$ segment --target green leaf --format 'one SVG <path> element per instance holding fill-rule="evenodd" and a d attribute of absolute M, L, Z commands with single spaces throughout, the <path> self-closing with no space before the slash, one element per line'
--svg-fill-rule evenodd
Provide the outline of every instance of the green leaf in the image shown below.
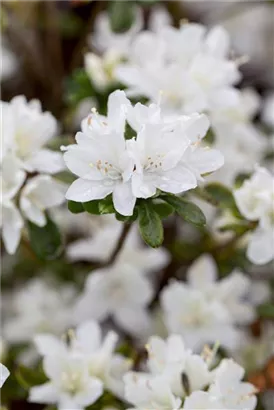
<path fill-rule="evenodd" d="M 204 143 L 212 145 L 212 143 L 213 145 L 216 139 L 216 137 L 212 129 L 213 128 L 209 128 L 209 129 L 203 140 Z"/>
<path fill-rule="evenodd" d="M 15 372 L 15 376 L 18 382 L 24 389 L 29 390 L 30 387 L 42 384 L 46 382 L 47 378 L 41 370 L 37 369 L 34 370 L 26 367 L 22 365 L 19 365 Z"/>
<path fill-rule="evenodd" d="M 261 305 L 257 307 L 258 314 L 259 316 L 268 319 L 274 319 L 274 304 L 272 303 L 266 303 Z"/>
<path fill-rule="evenodd" d="M 108 214 L 115 213 L 115 209 L 113 204 L 112 195 L 109 195 L 108 197 L 104 199 L 99 201 L 98 209 L 100 214 Z"/>
<path fill-rule="evenodd" d="M 239 223 L 233 223 L 222 226 L 217 229 L 221 232 L 233 231 L 237 234 L 241 235 L 248 231 L 249 230 L 255 228 L 256 224 L 248 222 L 243 221 L 243 223 L 241 223 L 242 221 Z"/>
<path fill-rule="evenodd" d="M 76 214 L 84 212 L 84 209 L 82 203 L 69 200 L 68 203 L 68 208 L 72 213 Z"/>
<path fill-rule="evenodd" d="M 38 257 L 44 260 L 50 260 L 55 259 L 62 253 L 63 247 L 61 235 L 59 230 L 56 224 L 46 214 L 47 220 L 46 226 L 40 227 L 29 221 L 27 223 L 28 232 L 29 236 L 30 243 L 33 250 Z"/>
<path fill-rule="evenodd" d="M 87 212 L 91 214 L 100 215 L 99 206 L 100 201 L 99 200 L 95 200 L 93 201 L 85 202 L 83 203 L 83 207 L 85 210 Z"/>
<path fill-rule="evenodd" d="M 138 210 L 139 212 L 139 227 L 140 233 L 144 241 L 150 246 L 154 248 L 158 247 L 162 244 L 163 240 L 163 228 L 161 220 L 157 212 L 153 209 L 152 205 L 145 201 L 140 203 Z"/>
<path fill-rule="evenodd" d="M 169 204 L 165 202 L 154 202 L 153 204 L 153 208 L 157 213 L 160 217 L 162 219 L 164 219 L 171 215 L 174 211 L 174 207 Z"/>
<path fill-rule="evenodd" d="M 229 208 L 230 209 L 235 210 L 238 212 L 234 197 L 230 189 L 219 183 L 210 183 L 205 186 L 204 189 L 206 192 L 218 206 L 225 209 Z"/>
<path fill-rule="evenodd" d="M 134 2 L 128 1 L 111 1 L 109 6 L 109 10 L 110 20 L 112 31 L 119 33 L 125 32 L 125 31 L 129 30 L 134 20 L 135 15 L 134 14 Z"/>
<path fill-rule="evenodd" d="M 170 204 L 183 219 L 188 222 L 198 226 L 204 226 L 206 223 L 206 219 L 203 213 L 199 207 L 193 203 L 190 202 L 178 196 L 169 194 L 171 195 L 165 195 L 160 197 Z"/>

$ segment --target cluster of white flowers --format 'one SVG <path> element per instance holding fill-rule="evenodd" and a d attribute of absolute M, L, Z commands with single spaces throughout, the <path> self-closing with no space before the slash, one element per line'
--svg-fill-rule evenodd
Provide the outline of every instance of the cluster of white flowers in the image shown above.
<path fill-rule="evenodd" d="M 264 264 L 271 261 L 274 257 L 274 177 L 264 168 L 258 168 L 250 179 L 245 180 L 242 186 L 234 192 L 235 199 L 238 207 L 243 216 L 248 220 L 253 221 L 258 221 L 258 226 L 252 234 L 248 245 L 247 254 L 248 258 L 255 264 Z"/>
<path fill-rule="evenodd" d="M 101 116 L 95 112 L 82 121 L 82 132 L 77 133 L 76 138 L 77 144 L 64 147 L 65 152 L 64 159 L 68 168 L 79 177 L 70 187 L 66 195 L 67 199 L 79 202 L 85 202 L 105 198 L 108 194 L 113 194 L 113 201 L 116 211 L 123 215 L 132 215 L 137 198 L 149 198 L 156 194 L 157 189 L 175 194 L 184 192 L 196 187 L 203 174 L 214 171 L 223 165 L 223 158 L 220 152 L 209 148 L 200 148 L 199 143 L 206 133 L 209 125 L 206 115 L 193 114 L 189 116 L 180 116 L 173 120 L 168 120 L 162 117 L 159 105 L 152 104 L 148 107 L 138 103 L 133 107 L 124 92 L 119 90 L 114 92 L 109 96 L 107 117 Z M 136 138 L 125 140 L 125 129 L 126 121 L 136 133 Z"/>
<path fill-rule="evenodd" d="M 95 321 L 83 322 L 75 331 L 72 330 L 68 332 L 69 344 L 49 334 L 37 334 L 34 341 L 38 351 L 43 357 L 43 367 L 46 375 L 50 380 L 46 383 L 40 386 L 33 387 L 30 391 L 29 400 L 30 402 L 58 404 L 58 409 L 75 409 L 80 410 L 94 403 L 103 393 L 105 389 L 111 391 L 119 397 L 123 397 L 123 374 L 129 370 L 131 366 L 131 360 L 114 353 L 118 338 L 117 334 L 113 332 L 109 332 L 104 339 L 99 325 Z"/>
<path fill-rule="evenodd" d="M 44 226 L 46 223 L 45 210 L 60 204 L 64 201 L 65 185 L 54 179 L 50 176 L 64 169 L 64 164 L 61 154 L 42 147 L 57 133 L 57 123 L 54 117 L 48 112 L 42 113 L 40 101 L 34 100 L 27 102 L 23 95 L 12 99 L 10 103 L 1 101 L 2 131 L 1 177 L 2 181 L 1 189 L 2 225 L 2 235 L 7 252 L 13 254 L 16 250 L 20 241 L 21 233 L 24 223 L 23 217 L 39 226 Z M 20 212 L 17 206 L 18 201 Z M 28 174 L 32 177 L 27 178 Z"/>
<path fill-rule="evenodd" d="M 191 410 L 200 408 L 209 410 L 216 409 L 231 409 L 254 410 L 256 405 L 256 390 L 253 385 L 242 381 L 244 374 L 244 369 L 230 359 L 224 359 L 213 369 L 214 353 L 207 348 L 201 356 L 194 354 L 184 346 L 183 339 L 177 335 L 172 335 L 165 341 L 158 337 L 151 337 L 147 345 L 148 355 L 147 368 L 150 373 L 142 373 L 130 372 L 124 376 L 125 386 L 125 396 L 128 401 L 133 404 L 135 409 L 143 410 L 148 408 L 152 410 L 166 409 L 170 410 L 179 409 L 187 409 Z"/>
<path fill-rule="evenodd" d="M 164 321 L 169 333 L 174 333 L 182 335 L 187 345 L 195 350 L 199 349 L 206 343 L 214 343 L 218 341 L 227 348 L 234 349 L 238 345 L 242 335 L 237 326 L 251 323 L 256 316 L 252 303 L 246 298 L 248 294 L 251 283 L 250 279 L 240 272 L 235 271 L 225 278 L 221 280 L 217 281 L 217 268 L 210 256 L 205 255 L 196 260 L 187 272 L 187 283 L 173 280 L 163 291 L 161 297 L 161 303 L 164 317 Z"/>

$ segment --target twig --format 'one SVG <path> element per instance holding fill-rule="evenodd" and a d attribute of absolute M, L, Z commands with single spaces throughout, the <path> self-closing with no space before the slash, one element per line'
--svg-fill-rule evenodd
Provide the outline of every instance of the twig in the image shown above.
<path fill-rule="evenodd" d="M 113 251 L 109 259 L 103 266 L 103 267 L 107 267 L 113 264 L 118 256 L 124 245 L 131 227 L 131 224 L 129 223 L 125 223 L 124 222 L 123 227 L 121 234 Z"/>

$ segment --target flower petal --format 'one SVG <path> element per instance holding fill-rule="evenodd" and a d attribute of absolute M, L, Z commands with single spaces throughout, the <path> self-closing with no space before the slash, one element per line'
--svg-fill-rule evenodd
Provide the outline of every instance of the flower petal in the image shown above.
<path fill-rule="evenodd" d="M 98 199 L 103 199 L 113 191 L 113 186 L 107 186 L 103 185 L 100 181 L 93 181 L 85 180 L 80 178 L 75 181 L 72 184 L 69 188 L 66 194 L 66 199 L 78 202 L 85 202 Z"/>
<path fill-rule="evenodd" d="M 115 208 L 121 215 L 130 216 L 133 214 L 134 207 L 136 202 L 136 198 L 133 194 L 132 190 L 131 183 L 129 180 L 128 182 L 119 184 L 114 188 L 113 195 L 113 203 Z"/>

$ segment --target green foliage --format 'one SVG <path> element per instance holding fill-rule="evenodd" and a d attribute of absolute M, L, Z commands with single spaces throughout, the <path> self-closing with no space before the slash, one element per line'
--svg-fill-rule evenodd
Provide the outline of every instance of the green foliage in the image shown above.
<path fill-rule="evenodd" d="M 29 390 L 31 387 L 45 383 L 47 379 L 44 373 L 39 368 L 33 369 L 28 368 L 20 364 L 15 372 L 15 376 L 18 382 L 24 389 Z"/>
<path fill-rule="evenodd" d="M 106 214 L 115 213 L 115 210 L 112 199 L 112 195 L 110 195 L 104 199 L 99 201 L 98 209 L 100 214 Z"/>
<path fill-rule="evenodd" d="M 209 130 L 208 130 L 206 135 L 203 139 L 203 142 L 210 145 L 214 144 L 216 138 L 214 133 L 212 129 L 213 128 L 209 128 Z"/>
<path fill-rule="evenodd" d="M 109 14 L 111 27 L 114 32 L 121 33 L 129 30 L 134 20 L 135 15 L 134 14 L 134 5 L 135 7 L 134 1 L 111 1 L 109 4 Z"/>
<path fill-rule="evenodd" d="M 85 210 L 82 203 L 77 202 L 69 200 L 68 203 L 68 208 L 70 211 L 71 212 L 75 214 L 81 213 L 85 211 Z"/>
<path fill-rule="evenodd" d="M 153 203 L 153 208 L 157 213 L 160 217 L 161 219 L 165 219 L 166 218 L 174 213 L 174 207 L 169 204 L 165 202 L 160 201 L 156 201 L 154 202 Z"/>
<path fill-rule="evenodd" d="M 37 256 L 43 260 L 51 260 L 57 258 L 61 253 L 63 249 L 63 245 L 61 235 L 59 230 L 56 224 L 52 221 L 48 215 L 46 215 L 47 221 L 46 226 L 40 227 L 29 221 L 28 221 L 27 225 L 30 243 L 33 250 Z"/>
<path fill-rule="evenodd" d="M 138 207 L 139 217 L 139 227 L 140 233 L 144 241 L 150 246 L 154 248 L 158 247 L 162 244 L 163 240 L 163 227 L 160 216 L 158 214 L 154 209 L 152 203 L 148 201 L 141 201 Z"/>
<path fill-rule="evenodd" d="M 99 200 L 92 200 L 94 201 L 90 201 L 82 203 L 83 207 L 85 211 L 91 214 L 99 215 L 100 214 L 99 207 Z"/>
<path fill-rule="evenodd" d="M 136 221 L 136 220 L 138 217 L 138 210 L 136 206 L 135 208 L 132 216 L 125 216 L 120 214 L 116 212 L 116 214 L 115 215 L 117 220 L 123 222 L 132 222 Z"/>
<path fill-rule="evenodd" d="M 181 197 L 174 195 L 170 194 L 168 195 L 164 194 L 166 195 L 161 195 L 161 198 L 171 205 L 175 210 L 184 220 L 197 226 L 204 226 L 206 223 L 206 219 L 203 213 L 199 207 L 193 203 L 187 201 Z"/>
<path fill-rule="evenodd" d="M 77 69 L 70 78 L 68 78 L 65 85 L 66 91 L 66 100 L 70 105 L 75 106 L 81 101 L 86 98 L 94 96 L 94 89 L 88 76 L 84 69 Z"/>

